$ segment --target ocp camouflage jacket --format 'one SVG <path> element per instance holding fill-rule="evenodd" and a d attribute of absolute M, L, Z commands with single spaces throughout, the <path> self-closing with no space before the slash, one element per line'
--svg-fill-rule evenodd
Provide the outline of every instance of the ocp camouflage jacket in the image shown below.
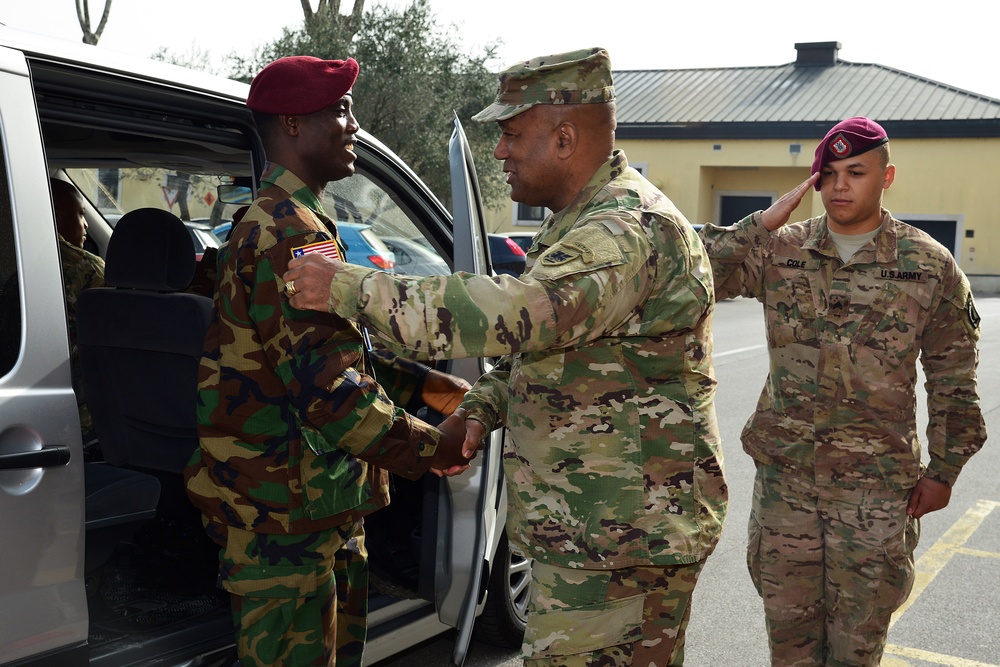
<path fill-rule="evenodd" d="M 757 461 L 782 467 L 827 486 L 911 488 L 921 475 L 921 447 L 917 432 L 916 363 L 919 354 L 927 380 L 929 477 L 952 485 L 964 464 L 982 445 L 987 437 L 978 399 L 976 377 L 979 319 L 967 279 L 948 251 L 927 234 L 884 213 L 880 232 L 845 264 L 827 233 L 826 215 L 786 226 L 769 234 L 755 214 L 730 227 L 705 226 L 701 233 L 714 267 L 717 299 L 743 295 L 763 302 L 771 367 L 754 414 L 748 420 L 742 437 L 745 450 Z"/>
<path fill-rule="evenodd" d="M 511 444 L 504 457 L 509 499 L 508 534 L 527 556 L 567 567 L 616 568 L 635 565 L 689 563 L 708 557 L 719 537 L 728 501 L 714 403 L 711 321 L 714 306 L 712 273 L 697 234 L 671 202 L 628 164 L 624 154 L 617 150 L 567 208 L 545 220 L 528 255 L 533 263 L 522 278 L 460 274 L 445 277 L 403 278 L 347 267 L 331 285 L 331 302 L 343 317 L 357 313 L 390 344 L 399 344 L 436 358 L 510 355 L 473 388 L 462 405 L 489 429 L 506 424 Z"/>

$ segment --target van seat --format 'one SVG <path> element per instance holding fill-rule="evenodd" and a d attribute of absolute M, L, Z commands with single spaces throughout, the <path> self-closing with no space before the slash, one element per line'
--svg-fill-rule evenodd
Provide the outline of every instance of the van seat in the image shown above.
<path fill-rule="evenodd" d="M 105 287 L 81 291 L 77 303 L 77 333 L 81 378 L 104 463 L 87 464 L 87 555 L 110 554 L 117 543 L 155 515 L 171 518 L 195 512 L 184 494 L 181 473 L 198 443 L 196 423 L 197 374 L 203 341 L 211 313 L 211 299 L 183 291 L 193 278 L 196 259 L 190 234 L 179 218 L 161 209 L 145 208 L 126 213 L 116 224 L 106 252 Z"/>
<path fill-rule="evenodd" d="M 96 462 L 84 463 L 85 483 L 85 522 L 86 530 L 85 571 L 90 572 L 106 562 L 121 539 L 127 539 L 139 525 L 155 518 L 160 492 L 160 482 L 156 477 L 140 472 Z"/>

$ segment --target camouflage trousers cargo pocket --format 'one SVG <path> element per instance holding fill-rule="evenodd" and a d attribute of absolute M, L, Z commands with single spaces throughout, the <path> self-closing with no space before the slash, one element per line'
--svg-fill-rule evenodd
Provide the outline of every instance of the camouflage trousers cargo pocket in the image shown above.
<path fill-rule="evenodd" d="M 838 588 L 827 593 L 834 599 L 830 605 L 831 615 L 846 628 L 853 628 L 855 632 L 878 632 L 886 626 L 892 613 L 904 603 L 910 594 L 915 578 L 913 553 L 919 537 L 919 521 L 906 515 L 902 526 L 882 540 L 881 545 L 870 550 L 866 559 L 860 556 L 849 561 L 843 568 L 860 574 L 865 580 L 878 582 L 876 586 L 867 588 L 867 594 L 852 594 L 856 588 Z M 853 545 L 845 545 L 844 550 L 849 554 L 865 551 Z"/>
<path fill-rule="evenodd" d="M 526 667 L 624 667 L 635 665 L 664 667 L 683 664 L 685 632 L 689 618 L 691 597 L 703 562 L 670 566 L 640 566 L 603 571 L 562 568 L 536 562 L 532 568 L 533 588 L 523 649 Z"/>
<path fill-rule="evenodd" d="M 908 490 L 825 487 L 769 466 L 758 464 L 748 528 L 747 563 L 751 578 L 763 600 L 773 665 L 813 666 L 818 665 L 878 665 L 883 651 L 891 614 L 908 598 L 914 579 L 913 553 L 919 533 L 919 522 L 906 514 Z"/>
<path fill-rule="evenodd" d="M 220 563 L 220 575 L 223 587 L 233 594 L 231 600 L 239 656 L 243 667 L 269 667 L 275 665 L 312 667 L 332 664 L 336 655 L 336 664 L 342 667 L 360 667 L 367 628 L 368 571 L 363 525 L 361 521 L 332 529 L 303 535 L 267 535 L 229 528 Z"/>
<path fill-rule="evenodd" d="M 577 609 L 557 610 L 533 613 L 529 621 L 524 640 L 524 652 L 533 658 L 589 654 L 596 650 L 633 642 L 642 625 L 644 599 L 641 595 L 636 597 L 612 601 Z M 558 664 L 574 664 L 568 662 Z"/>

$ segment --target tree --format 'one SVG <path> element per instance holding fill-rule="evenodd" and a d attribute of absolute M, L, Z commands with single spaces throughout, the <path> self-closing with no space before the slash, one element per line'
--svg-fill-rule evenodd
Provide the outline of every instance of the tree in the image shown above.
<path fill-rule="evenodd" d="M 106 25 L 111 8 L 112 0 L 105 0 L 105 4 L 102 16 L 96 31 L 91 29 L 91 23 L 89 7 L 89 0 L 76 0 L 76 10 L 79 23 L 83 32 L 83 37 L 82 41 L 87 44 L 93 45 L 97 44 Z M 308 0 L 302 0 L 304 3 Z"/>
<path fill-rule="evenodd" d="M 168 47 L 161 47 L 152 55 L 150 59 L 166 62 L 186 68 L 208 72 L 214 74 L 224 75 L 214 63 L 211 52 L 192 42 L 187 53 L 174 51 Z"/>
<path fill-rule="evenodd" d="M 376 4 L 359 22 L 354 20 L 362 1 L 356 0 L 352 17 L 335 13 L 334 6 L 321 1 L 320 8 L 327 8 L 325 15 L 315 11 L 300 30 L 285 29 L 281 37 L 248 58 L 233 58 L 233 77 L 247 81 L 266 64 L 282 56 L 307 54 L 326 59 L 356 58 L 361 66 L 361 74 L 354 88 L 359 122 L 407 162 L 443 203 L 450 206 L 450 176 L 446 142 L 452 130 L 455 112 L 463 123 L 473 151 L 485 206 L 500 201 L 506 194 L 501 168 L 491 154 L 496 138 L 495 126 L 469 122 L 470 117 L 493 101 L 496 90 L 496 75 L 485 64 L 494 58 L 497 45 L 488 45 L 480 55 L 466 55 L 459 46 L 457 29 L 439 25 L 426 0 L 414 0 L 407 8 L 395 9 Z M 304 10 L 309 0 L 302 0 Z"/>
<path fill-rule="evenodd" d="M 318 27 L 330 22 L 339 24 L 344 33 L 350 37 L 355 34 L 363 19 L 365 0 L 355 0 L 353 6 L 351 14 L 347 15 L 340 12 L 340 0 L 320 0 L 316 11 L 311 10 L 311 0 L 300 0 L 304 15 L 304 25 L 307 30 L 312 27 Z"/>

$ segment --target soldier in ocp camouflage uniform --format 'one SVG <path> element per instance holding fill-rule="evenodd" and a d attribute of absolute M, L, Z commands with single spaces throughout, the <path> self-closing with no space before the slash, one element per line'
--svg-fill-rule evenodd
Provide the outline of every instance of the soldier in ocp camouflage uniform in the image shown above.
<path fill-rule="evenodd" d="M 270 63 L 253 81 L 248 99 L 268 157 L 257 197 L 237 225 L 228 244 L 220 250 L 213 314 L 199 372 L 198 416 L 200 444 L 185 473 L 188 496 L 204 515 L 208 533 L 220 546 L 220 580 L 231 596 L 242 667 L 361 665 L 366 630 L 368 576 L 362 517 L 388 503 L 388 470 L 413 479 L 430 469 L 463 465 L 461 421 L 448 434 L 411 417 L 393 403 L 374 378 L 357 324 L 333 315 L 297 312 L 289 308 L 281 275 L 294 254 L 316 250 L 343 254 L 334 222 L 324 213 L 320 198 L 327 182 L 353 175 L 355 156 L 351 149 L 359 126 L 353 115 L 350 91 L 359 71 L 356 61 L 325 61 L 309 57 L 289 57 Z"/>
<path fill-rule="evenodd" d="M 66 303 L 71 366 L 74 387 L 79 391 L 78 383 L 80 378 L 79 359 L 76 331 L 76 305 L 80 292 L 88 288 L 105 287 L 104 277 L 105 263 L 102 258 L 84 249 L 88 226 L 84 213 L 82 197 L 74 185 L 60 179 L 50 178 L 56 220 Z M 96 437 L 92 420 L 87 403 L 83 401 L 78 404 L 81 423 L 81 429 L 84 445 Z"/>
<path fill-rule="evenodd" d="M 532 59 L 501 72 L 498 101 L 475 117 L 481 122 L 498 121 L 502 135 L 493 155 L 504 162 L 514 201 L 552 209 L 529 249 L 529 268 L 521 279 L 462 274 L 418 279 L 392 276 L 319 258 L 296 260 L 284 278 L 295 284 L 294 306 L 333 310 L 346 317 L 359 315 L 386 340 L 437 358 L 508 355 L 470 391 L 461 407 L 468 411 L 466 447 L 473 451 L 487 431 L 506 425 L 512 445 L 504 456 L 509 501 L 507 529 L 512 542 L 535 562 L 524 654 L 527 665 L 680 665 L 693 588 L 720 535 L 727 504 L 714 402 L 711 324 L 714 302 L 711 270 L 697 234 L 673 204 L 613 150 L 615 124 L 613 87 L 608 54 L 599 48 Z"/>
<path fill-rule="evenodd" d="M 818 146 L 811 178 L 763 213 L 759 212 L 730 227 L 705 226 L 701 232 L 715 272 L 717 298 L 752 297 L 763 302 L 771 367 L 757 407 L 742 433 L 744 448 L 757 462 L 748 548 L 748 567 L 763 600 L 773 665 L 804 667 L 824 665 L 879 665 L 891 614 L 907 599 L 913 580 L 913 555 L 921 515 L 945 507 L 960 470 L 987 438 L 976 389 L 979 324 L 969 283 L 950 253 L 927 234 L 897 220 L 881 207 L 883 193 L 895 176 L 884 128 L 867 118 L 852 118 L 836 125 Z M 923 470 L 916 424 L 916 365 L 918 354 L 927 378 L 929 466 Z M 817 175 L 826 215 L 781 227 Z"/>

